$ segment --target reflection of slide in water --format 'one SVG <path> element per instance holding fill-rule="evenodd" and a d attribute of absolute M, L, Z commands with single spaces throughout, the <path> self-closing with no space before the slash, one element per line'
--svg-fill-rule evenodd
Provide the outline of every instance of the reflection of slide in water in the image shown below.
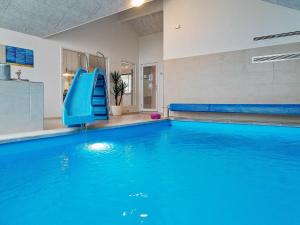
<path fill-rule="evenodd" d="M 107 95 L 106 91 L 105 72 L 100 69 L 95 69 L 91 74 L 82 69 L 78 69 L 75 76 L 70 88 L 67 94 L 64 102 L 63 115 L 63 124 L 67 126 L 77 126 L 93 122 L 97 120 L 108 120 L 108 104 L 106 96 Z"/>

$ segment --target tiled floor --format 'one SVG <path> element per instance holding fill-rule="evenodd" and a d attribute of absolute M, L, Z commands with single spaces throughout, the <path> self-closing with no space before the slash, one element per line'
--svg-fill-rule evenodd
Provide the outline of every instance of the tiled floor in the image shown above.
<path fill-rule="evenodd" d="M 51 136 L 61 135 L 72 132 L 77 132 L 78 128 L 67 128 L 63 127 L 62 123 L 60 118 L 56 118 L 52 119 L 45 119 L 44 124 L 44 130 L 38 131 L 19 133 L 10 134 L 6 135 L 0 135 L 0 143 L 5 143 L 23 140 L 32 139 Z M 96 128 L 122 125 L 138 123 L 144 122 L 151 121 L 150 114 L 148 113 L 139 113 L 135 114 L 131 114 L 115 117 L 111 115 L 110 120 L 106 121 L 101 121 L 94 124 L 87 126 L 92 129 Z"/>
<path fill-rule="evenodd" d="M 253 115 L 246 115 L 236 114 L 232 115 L 226 114 L 207 114 L 203 113 L 199 114 L 190 114 L 183 115 L 172 115 L 174 116 L 193 119 L 203 121 L 216 121 L 242 123 L 250 123 L 287 125 L 300 126 L 300 117 L 293 117 L 275 116 Z M 0 135 L 0 143 L 5 143 L 20 140 L 32 139 L 41 137 L 66 134 L 64 133 L 77 132 L 78 128 L 66 128 L 63 126 L 60 118 L 53 119 L 45 119 L 44 124 L 44 130 L 40 131 L 29 132 L 4 135 Z M 130 124 L 139 123 L 144 122 L 151 121 L 150 113 L 138 113 L 134 114 L 129 114 L 121 116 L 111 116 L 109 121 L 100 121 L 94 124 L 89 125 L 88 128 L 92 129 L 97 128 Z"/>
<path fill-rule="evenodd" d="M 129 124 L 142 122 L 151 121 L 150 114 L 151 113 L 136 113 L 134 114 L 128 114 L 120 116 L 110 116 L 110 119 L 107 121 L 100 121 L 87 126 L 90 128 L 95 128 L 111 126 L 120 125 L 124 125 Z M 44 129 L 47 130 L 58 129 L 63 128 L 63 126 L 60 118 L 56 118 L 54 119 L 45 119 L 44 122 Z"/>

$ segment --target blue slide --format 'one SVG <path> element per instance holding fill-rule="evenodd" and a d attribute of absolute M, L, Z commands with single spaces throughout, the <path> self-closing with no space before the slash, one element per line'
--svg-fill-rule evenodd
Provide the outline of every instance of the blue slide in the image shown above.
<path fill-rule="evenodd" d="M 79 126 L 91 123 L 97 120 L 108 120 L 109 112 L 108 108 L 106 79 L 105 78 L 105 73 L 102 69 L 96 68 L 93 72 L 89 73 L 82 69 L 78 69 L 67 94 L 64 102 L 63 113 L 62 119 L 65 126 Z"/>

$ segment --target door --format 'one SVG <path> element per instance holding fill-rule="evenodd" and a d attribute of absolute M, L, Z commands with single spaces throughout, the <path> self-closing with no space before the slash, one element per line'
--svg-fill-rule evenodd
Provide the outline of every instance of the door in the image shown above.
<path fill-rule="evenodd" d="M 142 99 L 141 104 L 142 102 L 142 111 L 157 111 L 157 82 L 158 78 L 157 73 L 157 64 L 148 64 L 146 65 L 142 65 Z"/>
<path fill-rule="evenodd" d="M 120 71 L 121 75 L 121 79 L 126 83 L 127 87 L 124 94 L 122 103 L 124 112 L 127 113 L 131 112 L 135 112 L 137 111 L 136 94 L 136 80 L 135 73 L 136 67 L 134 63 L 131 63 L 126 61 L 122 61 L 121 63 L 121 67 Z"/>

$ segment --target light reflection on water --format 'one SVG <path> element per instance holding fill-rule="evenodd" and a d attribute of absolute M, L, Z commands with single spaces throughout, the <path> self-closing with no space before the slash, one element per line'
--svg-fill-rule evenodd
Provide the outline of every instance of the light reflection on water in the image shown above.
<path fill-rule="evenodd" d="M 88 150 L 93 151 L 99 152 L 104 151 L 108 151 L 112 149 L 113 147 L 113 145 L 108 143 L 103 142 L 101 143 L 86 144 L 88 145 L 86 146 Z"/>

